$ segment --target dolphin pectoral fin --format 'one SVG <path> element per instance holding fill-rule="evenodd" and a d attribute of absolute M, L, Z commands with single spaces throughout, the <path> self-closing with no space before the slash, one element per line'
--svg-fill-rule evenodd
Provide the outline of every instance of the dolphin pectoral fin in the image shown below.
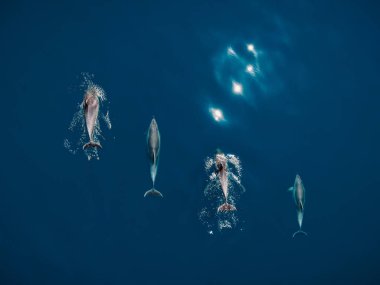
<path fill-rule="evenodd" d="M 293 191 L 294 189 L 293 185 L 292 187 L 290 187 L 289 186 L 288 191 Z"/>
<path fill-rule="evenodd" d="M 151 196 L 159 197 L 163 198 L 163 196 L 159 191 L 154 188 L 151 189 L 145 192 L 144 197 Z"/>
<path fill-rule="evenodd" d="M 93 147 L 102 149 L 102 147 L 100 143 L 91 141 L 89 142 L 84 145 L 83 146 L 83 150 L 84 150 L 90 147 Z"/>
<path fill-rule="evenodd" d="M 296 231 L 293 235 L 292 238 L 293 238 L 298 235 L 302 235 L 301 234 L 305 236 L 308 236 L 308 234 L 300 229 L 301 230 Z"/>

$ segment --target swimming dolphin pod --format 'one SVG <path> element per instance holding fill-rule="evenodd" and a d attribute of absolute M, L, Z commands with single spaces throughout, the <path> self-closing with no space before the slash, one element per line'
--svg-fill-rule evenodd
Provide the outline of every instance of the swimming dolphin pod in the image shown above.
<path fill-rule="evenodd" d="M 296 235 L 301 234 L 307 236 L 306 232 L 302 231 L 302 225 L 304 212 L 305 198 L 305 189 L 302 181 L 300 176 L 297 174 L 295 179 L 294 186 L 290 187 L 288 190 L 292 192 L 296 206 L 297 212 L 297 217 L 299 226 L 299 230 L 297 231 L 293 234 L 293 239 Z"/>
<path fill-rule="evenodd" d="M 86 91 L 82 105 L 83 107 L 86 125 L 87 130 L 89 138 L 90 141 L 83 146 L 83 150 L 84 149 L 91 147 L 95 147 L 102 148 L 102 147 L 99 142 L 95 142 L 94 139 L 94 132 L 98 123 L 99 103 L 99 99 L 95 88 L 90 88 Z"/>
<path fill-rule="evenodd" d="M 229 173 L 228 163 L 234 161 L 233 164 L 237 164 L 233 155 L 226 155 L 219 150 L 218 150 L 214 158 L 209 161 L 212 161 L 216 169 L 213 175 L 218 181 L 224 197 L 225 202 L 217 208 L 217 212 L 236 211 L 236 207 L 228 202 L 230 181 L 229 183 L 230 176 L 241 185 L 237 176 Z M 98 124 L 99 104 L 99 96 L 94 88 L 89 88 L 85 93 L 82 104 L 87 132 L 89 137 L 89 142 L 83 145 L 83 149 L 91 147 L 102 148 L 101 143 L 94 141 L 94 134 Z M 150 171 L 152 182 L 152 188 L 144 193 L 144 197 L 150 196 L 163 197 L 162 193 L 155 189 L 155 181 L 158 167 L 160 150 L 160 134 L 156 120 L 153 117 L 148 130 L 147 139 L 148 155 L 150 163 Z M 302 230 L 302 226 L 304 213 L 305 197 L 305 189 L 301 178 L 297 173 L 293 186 L 288 189 L 293 195 L 297 212 L 297 217 L 299 228 L 293 235 L 293 239 L 297 235 L 302 234 L 306 236 L 309 235 Z"/>
<path fill-rule="evenodd" d="M 155 189 L 155 180 L 157 172 L 158 164 L 159 160 L 160 144 L 160 135 L 157 123 L 154 117 L 151 122 L 148 130 L 147 139 L 148 154 L 150 162 L 150 170 L 152 182 L 153 185 L 151 189 L 145 192 L 144 197 L 148 196 L 152 196 L 163 197 L 163 196 L 159 191 Z"/>

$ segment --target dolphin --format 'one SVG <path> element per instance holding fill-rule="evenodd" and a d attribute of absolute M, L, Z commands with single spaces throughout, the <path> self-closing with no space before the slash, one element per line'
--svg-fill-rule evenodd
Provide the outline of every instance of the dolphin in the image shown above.
<path fill-rule="evenodd" d="M 95 142 L 94 139 L 94 132 L 98 121 L 99 105 L 99 99 L 96 91 L 94 88 L 90 88 L 86 91 L 82 105 L 84 112 L 85 119 L 86 123 L 86 127 L 88 132 L 89 138 L 90 141 L 83 146 L 83 150 L 89 147 L 95 147 L 102 148 L 102 147 L 99 142 Z"/>
<path fill-rule="evenodd" d="M 297 174 L 295 179 L 294 186 L 290 187 L 288 190 L 292 192 L 296 206 L 297 212 L 298 222 L 299 226 L 299 230 L 297 231 L 293 234 L 293 238 L 298 234 L 302 234 L 307 236 L 306 232 L 302 231 L 302 225 L 304 212 L 305 198 L 305 189 L 302 181 L 300 176 Z"/>
<path fill-rule="evenodd" d="M 160 144 L 160 135 L 157 123 L 154 117 L 151 122 L 148 130 L 147 139 L 148 154 L 150 162 L 150 170 L 152 182 L 153 185 L 151 189 L 145 192 L 144 197 L 149 196 L 154 196 L 163 197 L 163 196 L 159 191 L 155 189 L 155 180 L 157 172 L 158 164 L 159 160 Z"/>
<path fill-rule="evenodd" d="M 225 200 L 225 203 L 218 207 L 217 212 L 223 211 L 235 211 L 236 207 L 233 205 L 228 203 L 228 197 L 229 193 L 228 188 L 228 182 L 227 161 L 227 157 L 222 153 L 218 150 L 218 151 L 215 157 L 216 174 L 217 174 L 219 179 L 224 196 Z"/>

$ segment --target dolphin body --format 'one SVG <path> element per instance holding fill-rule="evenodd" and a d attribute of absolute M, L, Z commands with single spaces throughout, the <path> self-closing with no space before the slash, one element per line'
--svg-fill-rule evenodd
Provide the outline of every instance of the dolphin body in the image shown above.
<path fill-rule="evenodd" d="M 155 189 L 155 180 L 157 172 L 158 164 L 159 160 L 160 144 L 160 135 L 157 123 L 154 117 L 151 122 L 148 130 L 147 139 L 148 154 L 150 162 L 150 170 L 152 182 L 153 185 L 151 189 L 146 192 L 145 191 L 144 197 L 148 196 L 152 196 L 163 197 L 163 196 L 159 191 Z"/>
<path fill-rule="evenodd" d="M 297 231 L 293 234 L 293 239 L 297 234 L 302 234 L 307 236 L 306 232 L 302 231 L 302 225 L 304 212 L 305 198 L 305 189 L 302 181 L 300 176 L 297 174 L 295 179 L 294 186 L 290 187 L 291 188 L 287 189 L 293 193 L 294 200 L 296 205 L 298 222 L 299 226 L 299 230 Z"/>
<path fill-rule="evenodd" d="M 99 142 L 95 142 L 94 139 L 94 132 L 98 121 L 99 105 L 99 100 L 98 96 L 96 92 L 97 91 L 92 88 L 90 88 L 86 91 L 82 105 L 83 107 L 86 124 L 87 132 L 88 130 L 89 139 L 90 141 L 83 146 L 83 150 L 89 147 L 95 147 L 102 148 L 102 147 Z"/>
<path fill-rule="evenodd" d="M 216 174 L 218 175 L 222 190 L 224 195 L 225 201 L 225 203 L 218 207 L 217 212 L 223 211 L 235 211 L 236 209 L 237 208 L 233 205 L 228 203 L 228 197 L 229 193 L 228 188 L 228 180 L 227 163 L 227 159 L 225 155 L 219 151 L 216 155 L 215 158 Z"/>

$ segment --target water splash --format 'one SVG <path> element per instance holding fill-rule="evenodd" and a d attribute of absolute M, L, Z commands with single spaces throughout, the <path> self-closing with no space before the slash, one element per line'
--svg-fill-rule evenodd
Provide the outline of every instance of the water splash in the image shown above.
<path fill-rule="evenodd" d="M 105 92 L 103 88 L 93 82 L 94 76 L 87 73 L 82 73 L 83 78 L 80 87 L 80 93 L 83 94 L 90 92 L 96 95 L 99 99 L 100 104 L 98 118 L 95 125 L 93 137 L 95 141 L 102 141 L 106 140 L 105 136 L 102 131 L 102 125 L 105 125 L 106 129 L 111 130 L 112 126 L 109 113 L 109 103 Z M 64 140 L 64 147 L 71 153 L 75 155 L 80 150 L 82 150 L 84 144 L 88 142 L 88 133 L 87 133 L 83 106 L 83 102 L 77 103 L 77 110 L 74 114 L 68 128 L 69 133 Z M 83 151 L 88 160 L 95 159 L 99 160 L 99 150 L 96 148 L 87 148 Z"/>
<path fill-rule="evenodd" d="M 216 156 L 212 157 L 207 157 L 205 160 L 205 168 L 207 175 L 207 185 L 204 190 L 204 206 L 199 213 L 199 220 L 206 228 L 208 232 L 220 232 L 227 229 L 236 229 L 241 223 L 239 218 L 238 211 L 218 211 L 218 207 L 225 203 L 226 199 L 223 193 L 221 180 L 217 171 L 217 165 Z M 245 191 L 245 189 L 241 182 L 242 169 L 240 159 L 236 156 L 232 154 L 226 154 L 228 155 L 221 154 L 225 158 L 228 190 L 228 203 L 235 206 L 240 197 Z"/>
<path fill-rule="evenodd" d="M 104 115 L 102 117 L 107 126 L 108 129 L 110 130 L 112 128 L 112 124 L 109 116 L 109 111 L 106 111 L 108 112 Z"/>

